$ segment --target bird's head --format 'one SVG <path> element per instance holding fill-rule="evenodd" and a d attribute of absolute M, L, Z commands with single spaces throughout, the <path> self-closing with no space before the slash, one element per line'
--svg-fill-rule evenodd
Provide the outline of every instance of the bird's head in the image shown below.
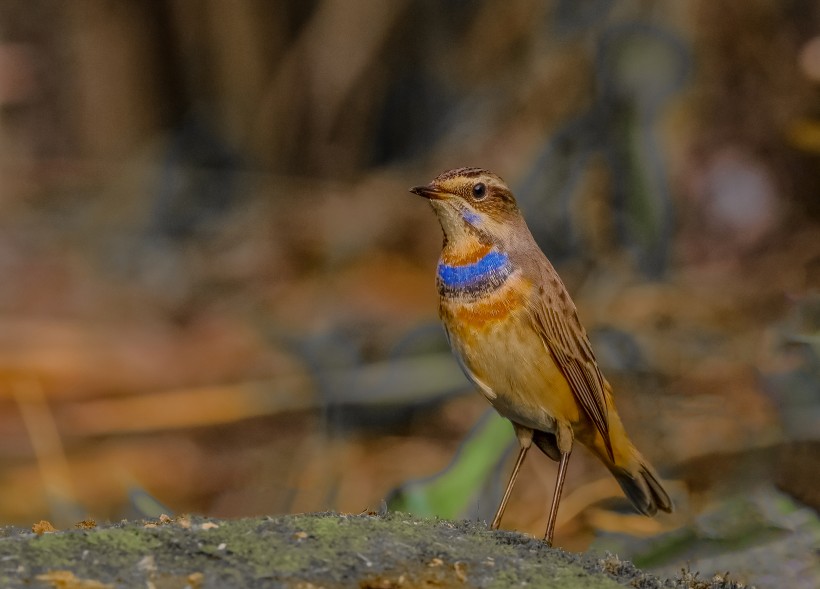
<path fill-rule="evenodd" d="M 505 243 L 523 221 L 513 195 L 508 187 L 500 177 L 486 170 L 478 168 L 458 168 L 442 173 L 427 185 L 414 187 L 410 191 L 428 199 L 437 215 L 443 230 L 446 242 L 457 243 L 464 239 L 477 238 L 482 242 Z"/>

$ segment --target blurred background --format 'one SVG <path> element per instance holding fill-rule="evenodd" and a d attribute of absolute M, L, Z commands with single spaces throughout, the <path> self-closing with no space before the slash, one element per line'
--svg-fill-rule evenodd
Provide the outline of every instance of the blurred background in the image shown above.
<path fill-rule="evenodd" d="M 451 167 L 483 166 L 509 182 L 540 245 L 558 268 L 573 295 L 632 438 L 668 481 L 679 511 L 653 520 L 633 514 L 608 472 L 583 449 L 572 456 L 555 543 L 573 550 L 610 550 L 660 573 L 673 574 L 686 566 L 769 587 L 814 587 L 819 578 L 820 436 L 820 5 L 814 0 L 685 1 L 601 0 L 438 2 L 431 0 L 0 0 L 0 523 L 26 525 L 45 518 L 64 528 L 88 516 L 103 520 L 189 512 L 228 517 L 324 510 L 354 512 L 400 509 L 446 517 L 491 518 L 509 471 L 515 445 L 510 425 L 489 412 L 452 359 L 437 318 L 434 271 L 441 243 L 440 227 L 426 203 L 406 191 Z M 545 456 L 530 454 L 512 498 L 503 526 L 542 536 L 556 468 Z"/>

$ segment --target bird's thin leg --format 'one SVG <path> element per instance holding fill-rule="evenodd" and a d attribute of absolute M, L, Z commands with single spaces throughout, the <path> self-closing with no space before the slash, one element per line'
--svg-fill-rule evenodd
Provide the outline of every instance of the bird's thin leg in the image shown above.
<path fill-rule="evenodd" d="M 515 465 L 510 476 L 510 478 L 499 506 L 491 525 L 492 530 L 498 529 L 508 500 L 522 464 L 530 446 L 521 446 Z"/>
<path fill-rule="evenodd" d="M 557 515 L 558 507 L 561 495 L 567 467 L 571 452 L 561 453 L 558 473 L 556 481 L 555 489 L 552 500 L 547 527 L 544 538 L 547 545 L 552 546 L 553 537 Z"/>

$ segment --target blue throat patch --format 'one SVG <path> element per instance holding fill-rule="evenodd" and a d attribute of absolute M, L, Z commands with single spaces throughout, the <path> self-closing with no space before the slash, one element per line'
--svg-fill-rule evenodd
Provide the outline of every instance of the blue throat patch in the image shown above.
<path fill-rule="evenodd" d="M 466 209 L 462 209 L 461 214 L 462 218 L 469 224 L 474 226 L 478 226 L 481 222 L 481 217 L 477 214 L 473 212 Z"/>
<path fill-rule="evenodd" d="M 487 291 L 501 285 L 512 272 L 512 267 L 508 255 L 493 249 L 475 262 L 470 264 L 455 266 L 439 263 L 438 268 L 438 275 L 439 289 L 442 294 L 453 294 L 476 291 Z"/>

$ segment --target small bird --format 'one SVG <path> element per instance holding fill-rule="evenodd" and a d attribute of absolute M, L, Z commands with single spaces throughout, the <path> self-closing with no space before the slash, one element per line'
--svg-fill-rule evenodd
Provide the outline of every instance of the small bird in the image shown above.
<path fill-rule="evenodd" d="M 503 417 L 511 421 L 521 448 L 491 527 L 497 530 L 525 456 L 533 443 L 550 458 L 560 463 L 544 540 L 551 546 L 566 469 L 576 439 L 590 449 L 608 467 L 636 509 L 646 515 L 672 511 L 673 505 L 654 470 L 629 440 L 613 403 L 611 387 L 602 374 L 575 306 L 557 272 L 536 243 L 509 188 L 499 176 L 481 168 L 459 168 L 442 173 L 428 185 L 411 188 L 411 192 L 428 199 L 442 227 L 444 239 L 437 270 L 440 315 L 450 345 L 465 374 Z"/>

